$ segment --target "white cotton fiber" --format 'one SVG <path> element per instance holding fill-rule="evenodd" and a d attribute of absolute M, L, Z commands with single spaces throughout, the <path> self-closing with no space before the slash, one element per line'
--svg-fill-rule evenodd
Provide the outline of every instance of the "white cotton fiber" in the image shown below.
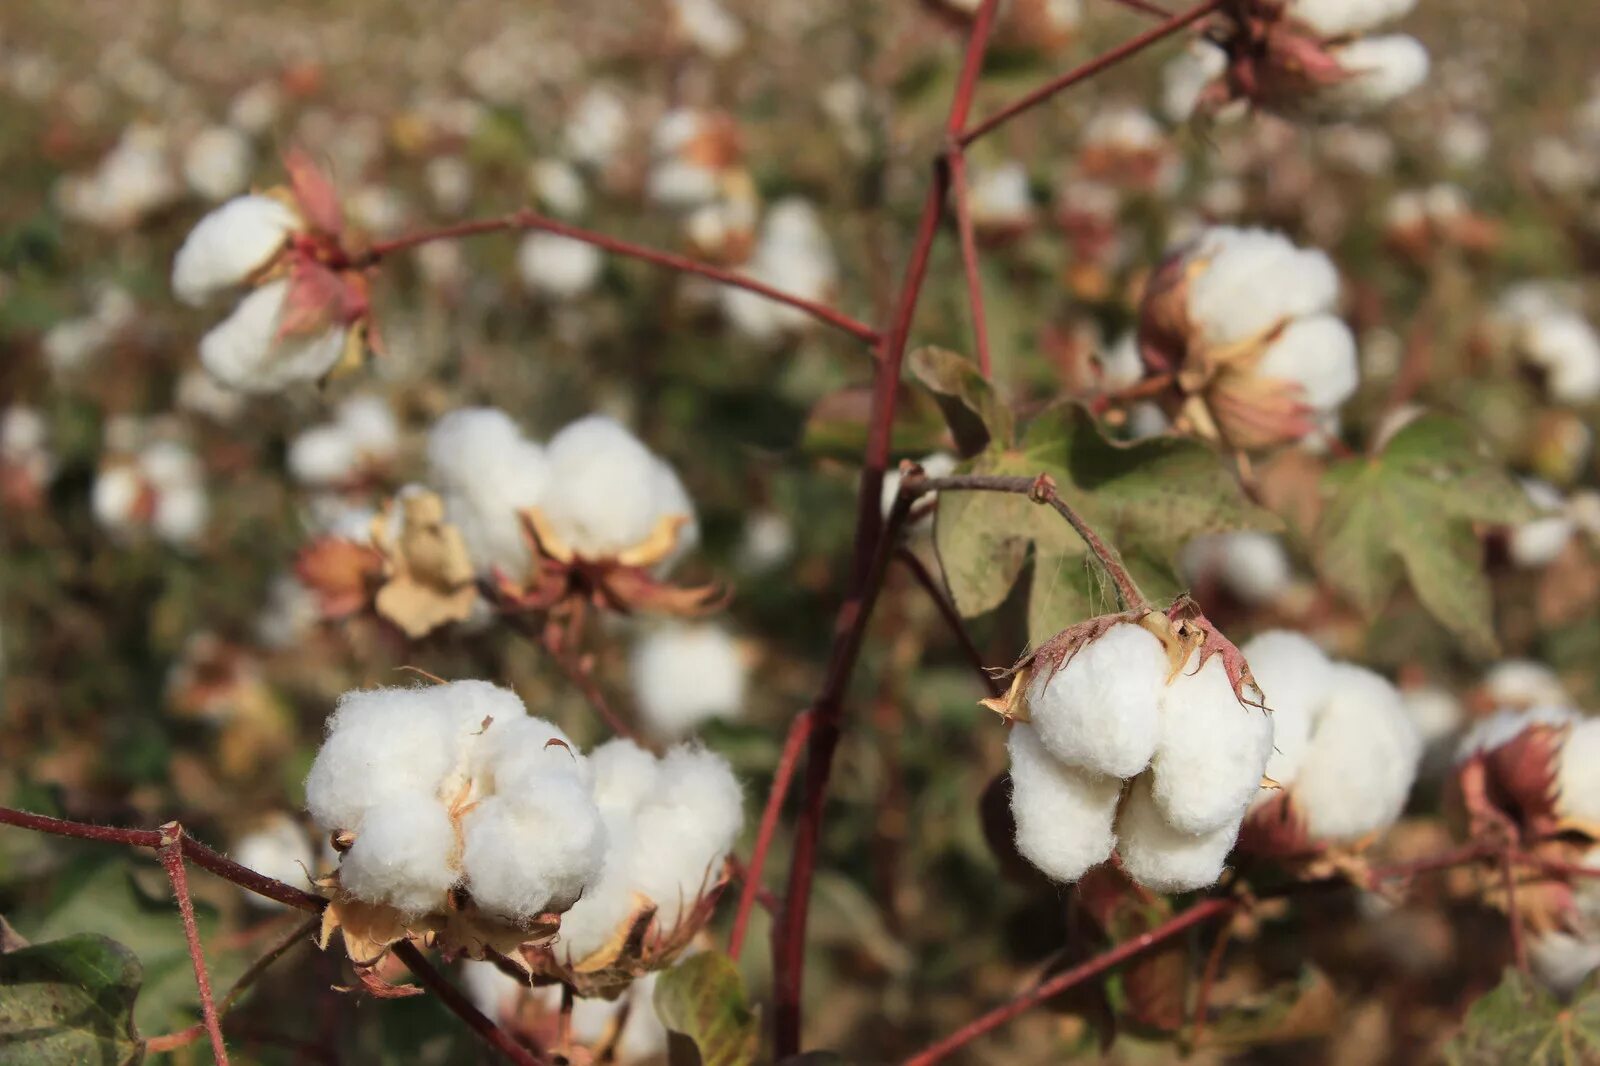
<path fill-rule="evenodd" d="M 476 773 L 482 777 L 481 786 L 495 793 L 519 792 L 527 783 L 551 776 L 569 776 L 589 788 L 592 780 L 592 771 L 588 759 L 561 729 L 543 718 L 520 715 L 506 717 L 496 716 L 475 750 Z"/>
<path fill-rule="evenodd" d="M 1525 709 L 1502 709 L 1480 720 L 1468 730 L 1457 745 L 1456 761 L 1463 761 L 1476 754 L 1492 752 L 1513 740 L 1525 730 L 1536 725 L 1560 727 L 1577 720 L 1577 713 L 1568 708 L 1559 706 L 1539 706 Z"/>
<path fill-rule="evenodd" d="M 228 126 L 213 126 L 202 130 L 193 137 L 185 148 L 182 164 L 183 175 L 190 188 L 208 200 L 221 201 L 242 191 L 247 187 L 254 162 L 254 149 L 248 137 L 238 130 Z"/>
<path fill-rule="evenodd" d="M 324 487 L 338 485 L 351 479 L 359 466 L 359 454 L 352 439 L 338 425 L 322 425 L 309 428 L 295 437 L 288 450 L 287 463 L 290 472 L 298 483 L 309 487 Z"/>
<path fill-rule="evenodd" d="M 134 465 L 117 464 L 103 468 L 97 475 L 91 494 L 91 508 L 97 522 L 113 532 L 124 532 L 131 521 L 144 489 L 144 482 Z"/>
<path fill-rule="evenodd" d="M 1545 664 L 1524 658 L 1499 661 L 1487 671 L 1480 686 L 1485 697 L 1495 707 L 1523 708 L 1537 706 L 1561 706 L 1569 703 L 1569 697 L 1557 674 Z"/>
<path fill-rule="evenodd" d="M 1291 321 L 1266 350 L 1256 370 L 1261 376 L 1293 382 L 1301 387 L 1305 404 L 1319 410 L 1334 410 L 1355 392 L 1359 378 L 1356 344 L 1353 335 L 1342 320 L 1333 315 L 1317 314 Z"/>
<path fill-rule="evenodd" d="M 1417 88 L 1426 80 L 1430 68 L 1429 56 L 1423 45 L 1413 37 L 1397 34 L 1358 39 L 1330 50 L 1348 77 L 1344 80 L 1318 90 L 1316 102 L 1319 107 L 1355 112 L 1381 107 Z"/>
<path fill-rule="evenodd" d="M 1166 690 L 1162 703 L 1161 734 L 1152 763 L 1154 796 L 1168 822 L 1183 832 L 1198 834 L 1212 831 L 1239 820 L 1256 793 L 1273 747 L 1273 724 L 1264 710 L 1242 704 L 1234 692 L 1220 655 L 1213 655 L 1196 671 L 1197 652 Z"/>
<path fill-rule="evenodd" d="M 439 712 L 432 691 L 426 688 L 383 688 L 346 692 L 327 724 L 328 735 L 305 780 L 307 807 L 316 823 L 327 832 L 342 829 L 359 830 L 368 811 L 387 804 L 394 796 L 410 793 L 436 793 L 457 762 L 460 745 L 454 724 Z"/>
<path fill-rule="evenodd" d="M 630 670 L 637 707 L 646 726 L 656 736 L 673 740 L 692 731 L 710 718 L 736 718 L 743 706 L 747 670 L 738 645 L 727 631 L 712 624 L 668 624 L 648 632 L 635 643 L 630 659 Z"/>
<path fill-rule="evenodd" d="M 603 264 L 603 257 L 600 249 L 591 244 L 553 233 L 537 232 L 528 234 L 519 245 L 517 256 L 518 273 L 525 287 L 532 293 L 558 300 L 575 299 L 590 291 L 599 277 Z"/>
<path fill-rule="evenodd" d="M 571 774 L 551 774 L 539 779 L 521 781 L 514 795 L 497 794 L 482 801 L 462 819 L 463 841 L 462 865 L 474 900 L 488 913 L 511 920 L 527 920 L 547 909 L 563 909 L 574 902 L 600 870 L 606 850 L 606 834 L 594 802 L 581 781 Z"/>
<path fill-rule="evenodd" d="M 1149 779 L 1147 775 L 1134 781 L 1117 819 L 1118 850 L 1124 870 L 1136 881 L 1155 892 L 1166 893 L 1194 890 L 1211 885 L 1220 877 L 1226 858 L 1236 840 L 1242 819 L 1236 818 L 1208 832 L 1197 834 L 1184 833 L 1167 821 L 1151 791 Z"/>
<path fill-rule="evenodd" d="M 1056 672 L 1039 669 L 1027 691 L 1030 722 L 1044 746 L 1057 758 L 1072 766 L 1122 779 L 1144 770 L 1154 751 L 1160 726 L 1160 701 L 1169 667 L 1165 647 L 1157 637 L 1137 624 L 1117 624 L 1079 650 Z"/>
<path fill-rule="evenodd" d="M 1529 963 L 1535 976 L 1557 996 L 1565 997 L 1571 995 L 1596 968 L 1600 968 L 1600 943 L 1558 930 L 1546 930 L 1531 937 L 1528 946 Z"/>
<path fill-rule="evenodd" d="M 1584 718 L 1574 723 L 1561 748 L 1556 782 L 1558 791 L 1557 808 L 1564 816 L 1590 823 L 1600 823 L 1600 719 Z"/>
<path fill-rule="evenodd" d="M 1426 685 L 1403 690 L 1401 695 L 1407 714 L 1426 748 L 1434 745 L 1460 731 L 1463 719 L 1462 703 L 1449 691 L 1438 686 Z"/>
<path fill-rule="evenodd" d="M 1326 37 L 1339 37 L 1371 29 L 1404 16 L 1415 7 L 1416 0 L 1293 0 L 1288 6 L 1289 15 L 1309 28 Z"/>
<path fill-rule="evenodd" d="M 1090 868 L 1108 859 L 1117 842 L 1112 829 L 1122 785 L 1121 779 L 1068 766 L 1051 755 L 1032 726 L 1020 722 L 1012 725 L 1008 739 L 1011 785 L 1011 807 L 1016 825 L 1017 851 L 1055 881 L 1074 882 Z"/>
<path fill-rule="evenodd" d="M 455 831 L 445 806 L 431 796 L 418 793 L 401 793 L 368 810 L 353 847 L 341 858 L 339 883 L 356 898 L 386 904 L 412 916 L 436 910 L 443 904 L 443 896 L 460 878 L 453 864 L 456 842 Z"/>
<path fill-rule="evenodd" d="M 1235 531 L 1195 536 L 1184 546 L 1179 558 L 1180 569 L 1186 579 L 1193 582 L 1214 576 L 1227 590 L 1247 604 L 1267 604 L 1286 592 L 1293 580 L 1293 566 L 1281 538 L 1273 534 L 1255 531 Z"/>
<path fill-rule="evenodd" d="M 1328 698 L 1333 665 L 1318 646 L 1301 634 L 1286 630 L 1270 630 L 1257 635 L 1240 648 L 1271 711 L 1273 731 L 1273 750 L 1264 774 L 1286 787 L 1295 780 L 1305 757 L 1314 720 Z M 1269 792 L 1256 798 L 1262 799 L 1274 794 Z"/>
<path fill-rule="evenodd" d="M 1568 308 L 1558 306 L 1529 317 L 1522 326 L 1521 343 L 1527 361 L 1544 370 L 1546 375 L 1546 385 L 1552 398 L 1562 403 L 1581 404 L 1600 396 L 1600 338 L 1584 318 Z"/>
<path fill-rule="evenodd" d="M 173 290 L 184 303 L 199 306 L 221 292 L 244 283 L 250 276 L 267 264 L 284 246 L 290 234 L 302 224 L 293 209 L 271 197 L 251 195 L 234 199 L 203 217 L 185 239 L 174 260 L 172 279 Z"/>
<path fill-rule="evenodd" d="M 503 971 L 492 962 L 466 959 L 461 962 L 461 982 L 469 998 L 477 1009 L 498 1024 L 503 1016 L 512 1011 L 528 986 Z M 560 985 L 549 986 L 559 993 Z"/>
<path fill-rule="evenodd" d="M 238 841 L 231 850 L 231 859 L 256 872 L 306 891 L 311 889 L 311 877 L 315 875 L 317 864 L 310 840 L 304 829 L 294 819 L 282 814 L 277 814 Z M 247 893 L 246 898 L 252 905 L 269 910 L 285 910 L 288 905 L 253 893 Z"/>
<path fill-rule="evenodd" d="M 1331 261 L 1319 250 L 1297 248 L 1283 235 L 1266 230 L 1213 227 L 1200 234 L 1186 258 L 1206 260 L 1204 268 L 1190 282 L 1187 305 L 1191 319 L 1200 326 L 1208 344 L 1226 344 L 1258 336 L 1290 319 L 1331 311 L 1339 295 L 1339 278 Z"/>
<path fill-rule="evenodd" d="M 549 481 L 545 452 L 537 443 L 526 439 L 514 421 L 499 409 L 483 407 L 453 411 L 437 421 L 429 435 L 427 447 L 431 484 L 439 490 L 445 502 L 448 518 L 461 532 L 474 564 L 485 574 L 497 567 L 516 579 L 524 576 L 532 559 L 519 511 L 541 504 Z"/>
<path fill-rule="evenodd" d="M 186 484 L 163 490 L 159 493 L 151 520 L 151 528 L 163 541 L 180 548 L 194 545 L 203 535 L 209 515 L 209 500 L 203 487 L 196 484 Z"/>
<path fill-rule="evenodd" d="M 1541 514 L 1533 520 L 1511 527 L 1508 539 L 1508 552 L 1513 562 L 1520 568 L 1535 569 L 1549 565 L 1560 555 L 1576 531 L 1576 523 L 1565 513 L 1564 500 L 1557 489 L 1545 482 L 1533 479 L 1521 479 L 1521 485 L 1528 499 Z"/>
<path fill-rule="evenodd" d="M 346 332 L 337 326 L 308 337 L 278 337 L 280 318 L 288 293 L 288 280 L 279 279 L 260 286 L 248 294 L 228 317 L 205 334 L 200 341 L 201 363 L 224 384 L 244 392 L 268 392 L 282 389 L 294 383 L 315 381 L 328 373 L 342 354 Z"/>
<path fill-rule="evenodd" d="M 570 424 L 552 438 L 546 451 L 550 474 L 549 490 L 541 507 L 555 534 L 582 556 L 593 559 L 614 555 L 647 540 L 661 519 L 670 516 L 694 517 L 683 512 L 688 500 L 676 478 L 651 452 L 619 423 L 607 416 L 593 415 Z"/>
<path fill-rule="evenodd" d="M 1171 122 L 1185 122 L 1190 118 L 1207 86 L 1223 75 L 1227 68 L 1227 57 L 1224 51 L 1209 41 L 1197 39 L 1169 62 L 1163 70 L 1162 111 Z"/>
<path fill-rule="evenodd" d="M 590 751 L 588 758 L 593 774 L 596 801 L 603 811 L 631 815 L 656 788 L 660 772 L 660 763 L 652 754 L 631 740 L 618 737 Z"/>
<path fill-rule="evenodd" d="M 1362 667 L 1343 663 L 1334 664 L 1329 681 L 1329 695 L 1313 727 L 1308 752 L 1293 785 L 1293 799 L 1305 818 L 1308 834 L 1319 840 L 1351 842 L 1393 824 L 1403 810 L 1421 758 L 1422 742 L 1397 690 L 1386 679 Z"/>

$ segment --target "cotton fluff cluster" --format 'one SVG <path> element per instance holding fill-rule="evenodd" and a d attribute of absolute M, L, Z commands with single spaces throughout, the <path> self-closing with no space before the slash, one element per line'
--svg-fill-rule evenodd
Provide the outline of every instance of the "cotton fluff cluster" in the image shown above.
<path fill-rule="evenodd" d="M 182 164 L 185 181 L 194 192 L 210 201 L 223 201 L 247 189 L 255 161 L 254 147 L 246 134 L 231 126 L 218 125 L 204 128 L 194 135 L 185 147 Z"/>
<path fill-rule="evenodd" d="M 652 135 L 652 164 L 647 183 L 649 198 L 667 208 L 687 210 L 714 200 L 721 190 L 724 178 L 737 167 L 739 154 L 735 127 L 728 116 L 689 108 L 676 108 L 658 119 Z"/>
<path fill-rule="evenodd" d="M 813 206 L 805 200 L 793 198 L 774 203 L 763 221 L 756 249 L 741 271 L 753 279 L 791 295 L 811 301 L 827 301 L 837 280 L 837 266 L 830 241 Z M 805 312 L 741 288 L 723 287 L 720 296 L 723 313 L 736 330 L 754 340 L 766 342 L 807 329 L 814 322 Z"/>
<path fill-rule="evenodd" d="M 1123 189 L 1171 193 L 1183 176 L 1182 164 L 1171 140 L 1149 112 L 1138 106 L 1126 103 L 1114 103 L 1096 111 L 1085 127 L 1078 164 L 1085 176 Z"/>
<path fill-rule="evenodd" d="M 1198 652 L 1174 676 L 1164 642 L 1141 625 L 1123 622 L 1079 649 L 1057 671 L 1036 671 L 1026 692 L 1029 721 L 1013 723 L 1008 743 L 1017 847 L 1022 854 L 1056 881 L 1073 881 L 1117 851 L 1129 876 L 1158 892 L 1184 891 L 1212 884 L 1220 875 L 1272 751 L 1274 723 L 1262 710 L 1242 704 L 1219 655 L 1198 663 Z"/>
<path fill-rule="evenodd" d="M 1569 499 L 1551 484 L 1535 479 L 1522 479 L 1522 487 L 1529 500 L 1540 513 L 1538 517 L 1511 528 L 1506 542 L 1512 562 L 1521 568 L 1538 569 L 1553 563 L 1562 553 L 1575 536 L 1582 533 L 1600 542 L 1600 497 L 1589 491 L 1576 492 Z"/>
<path fill-rule="evenodd" d="M 1281 793 L 1265 792 L 1253 804 L 1263 819 L 1275 816 L 1265 809 L 1276 800 L 1287 803 L 1304 828 L 1307 843 L 1354 843 L 1393 824 L 1403 809 L 1423 753 L 1423 741 L 1399 691 L 1382 676 L 1355 664 L 1332 661 L 1304 635 L 1279 629 L 1258 635 L 1242 648 L 1273 710 L 1275 749 L 1265 771 L 1282 789 Z"/>
<path fill-rule="evenodd" d="M 57 462 L 50 444 L 50 428 L 44 416 L 36 409 L 21 405 L 13 405 L 0 412 L 0 497 L 10 506 L 18 506 L 28 500 L 37 500 L 56 475 Z"/>
<path fill-rule="evenodd" d="M 740 647 L 729 632 L 712 624 L 669 624 L 648 631 L 634 645 L 630 659 L 632 686 L 642 720 L 653 735 L 670 740 L 685 736 L 710 718 L 735 718 L 743 707 L 748 669 Z"/>
<path fill-rule="evenodd" d="M 603 819 L 606 842 L 603 866 L 579 900 L 564 915 L 554 953 L 569 966 L 594 955 L 645 904 L 653 905 L 658 930 L 672 932 L 698 902 L 703 891 L 718 882 L 722 865 L 742 826 L 742 793 L 725 759 L 703 749 L 680 745 L 658 758 L 626 739 L 617 738 L 591 751 L 587 762 L 592 770 L 593 798 Z"/>
<path fill-rule="evenodd" d="M 1258 605 L 1273 603 L 1289 591 L 1294 581 L 1293 566 L 1282 539 L 1274 534 L 1252 531 L 1239 531 L 1197 536 L 1186 544 L 1179 558 L 1180 570 L 1191 585 L 1204 580 L 1214 580 L 1245 604 Z"/>
<path fill-rule="evenodd" d="M 1195 400 L 1183 409 L 1195 430 L 1242 448 L 1303 438 L 1353 394 L 1358 383 L 1357 349 L 1349 328 L 1333 313 L 1341 291 L 1337 270 L 1322 251 L 1298 248 L 1276 232 L 1220 226 L 1206 229 L 1161 268 L 1167 283 L 1154 285 L 1141 310 L 1140 345 L 1147 364 L 1175 371 Z"/>
<path fill-rule="evenodd" d="M 667 1032 L 652 1003 L 658 975 L 652 972 L 634 982 L 624 994 L 615 999 L 575 997 L 569 1021 L 571 1040 L 592 1049 L 610 1037 L 619 1017 L 625 1009 L 627 1018 L 611 1044 L 612 1060 L 621 1066 L 644 1066 L 665 1061 L 668 1039 Z M 530 1008 L 539 1022 L 554 1023 L 561 1009 L 562 989 L 559 983 L 532 989 L 502 971 L 491 962 L 467 960 L 463 965 L 463 984 L 476 1007 L 496 1022 L 515 1031 L 526 1021 L 525 1008 Z"/>
<path fill-rule="evenodd" d="M 991 239 L 1019 233 L 1032 226 L 1037 212 L 1026 167 L 1018 161 L 1007 160 L 996 165 L 975 169 L 968 190 L 968 210 L 972 223 L 978 232 Z"/>
<path fill-rule="evenodd" d="M 728 59 L 743 47 L 746 37 L 743 26 L 716 0 L 671 0 L 671 8 L 676 29 L 686 40 L 703 53 L 713 59 Z"/>
<path fill-rule="evenodd" d="M 345 694 L 327 725 L 327 736 L 306 779 L 306 804 L 314 820 L 326 833 L 351 835 L 337 871 L 341 888 L 356 899 L 389 906 L 411 917 L 443 912 L 449 891 L 462 887 L 483 914 L 513 924 L 571 906 L 598 875 L 606 849 L 606 834 L 591 789 L 592 772 L 587 760 L 558 727 L 528 714 L 517 694 L 483 681 L 459 681 L 432 687 L 363 689 Z"/>
<path fill-rule="evenodd" d="M 304 430 L 289 444 L 288 461 L 289 470 L 300 484 L 317 489 L 339 488 L 356 483 L 364 476 L 387 467 L 397 454 L 400 443 L 399 427 L 387 402 L 377 396 L 357 395 L 344 400 L 338 407 L 333 421 Z"/>
<path fill-rule="evenodd" d="M 573 300 L 591 291 L 603 268 L 603 257 L 600 249 L 588 243 L 552 233 L 534 232 L 524 237 L 517 250 L 517 267 L 520 278 L 529 292 L 554 300 Z"/>
<path fill-rule="evenodd" d="M 181 188 L 170 157 L 170 145 L 165 131 L 155 126 L 137 125 L 128 128 L 108 154 L 89 173 L 64 175 L 54 189 L 55 201 L 65 216 L 101 229 L 119 230 L 138 225 L 145 217 L 179 199 Z"/>
<path fill-rule="evenodd" d="M 203 479 L 203 465 L 185 445 L 172 440 L 154 440 L 130 452 L 114 453 L 104 460 L 93 486 L 91 504 L 96 521 L 115 535 L 128 536 L 149 528 L 160 539 L 178 548 L 193 547 L 203 534 L 209 517 L 209 503 Z"/>
<path fill-rule="evenodd" d="M 697 538 L 693 505 L 673 469 L 612 418 L 593 415 L 567 425 L 545 447 L 525 438 L 510 416 L 494 408 L 473 408 L 450 413 L 437 423 L 428 437 L 429 482 L 443 496 L 449 521 L 460 530 L 475 566 L 485 575 L 498 568 L 514 579 L 525 576 L 532 561 L 521 515 L 536 507 L 544 530 L 556 543 L 544 545 L 547 550 L 568 550 L 586 561 L 612 559 L 651 540 L 666 523 L 674 532 L 669 560 L 687 550 Z"/>
<path fill-rule="evenodd" d="M 293 818 L 279 811 L 236 841 L 231 851 L 233 860 L 256 872 L 306 891 L 312 889 L 312 877 L 317 869 L 317 860 L 309 837 L 303 827 Z M 247 898 L 252 904 L 266 910 L 286 910 L 288 905 L 250 892 Z"/>
<path fill-rule="evenodd" d="M 615 89 L 604 85 L 595 85 L 586 90 L 578 100 L 567 120 L 563 133 L 566 150 L 576 162 L 597 168 L 607 167 L 625 143 L 632 123 L 628 105 Z"/>
<path fill-rule="evenodd" d="M 134 300 L 125 289 L 115 285 L 107 285 L 94 294 L 89 313 L 58 322 L 47 331 L 41 342 L 42 351 L 52 373 L 57 376 L 70 376 L 84 371 L 100 357 L 136 319 L 138 310 Z"/>
<path fill-rule="evenodd" d="M 1513 351 L 1524 361 L 1542 373 L 1549 396 L 1559 403 L 1586 404 L 1600 397 L 1600 337 L 1591 325 L 1556 288 L 1541 283 L 1527 283 L 1513 288 L 1499 300 L 1495 324 Z"/>
<path fill-rule="evenodd" d="M 1337 76 L 1314 92 L 1310 104 L 1318 110 L 1345 113 L 1371 110 L 1385 105 L 1417 88 L 1426 78 L 1429 67 L 1428 53 L 1416 39 L 1407 35 L 1361 36 L 1410 12 L 1417 0 L 1291 0 L 1286 9 L 1287 16 L 1321 38 L 1338 71 Z"/>

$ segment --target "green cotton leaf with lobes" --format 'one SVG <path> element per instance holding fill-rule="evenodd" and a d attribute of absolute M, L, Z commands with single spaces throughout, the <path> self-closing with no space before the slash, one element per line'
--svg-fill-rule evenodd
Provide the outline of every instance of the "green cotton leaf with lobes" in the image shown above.
<path fill-rule="evenodd" d="M 104 936 L 81 934 L 0 954 L 0 1066 L 51 1066 L 86 1063 L 122 1066 L 142 1061 L 145 1049 L 133 1023 L 133 1008 L 143 977 L 142 965 L 131 950 Z"/>
<path fill-rule="evenodd" d="M 1123 561 L 1148 597 L 1168 600 L 1182 590 L 1173 563 L 1184 544 L 1195 535 L 1241 529 L 1277 529 L 1279 519 L 1248 501 L 1221 459 L 1207 446 L 1190 439 L 1166 435 L 1126 444 L 1105 439 L 1090 412 L 1078 405 L 1061 405 L 1032 420 L 1015 446 L 993 443 L 963 471 L 981 475 L 1052 476 L 1060 497 L 1121 553 Z M 943 492 L 936 517 L 935 542 L 949 589 L 960 612 L 968 618 L 994 609 L 1007 598 L 1032 553 L 1033 570 L 1029 594 L 1029 640 L 1035 647 L 1072 624 L 1116 606 L 1109 585 L 1103 592 L 1084 543 L 1058 513 L 1019 494 L 984 492 Z"/>
<path fill-rule="evenodd" d="M 1419 418 L 1400 430 L 1379 455 L 1345 461 L 1330 469 L 1323 480 L 1326 505 L 1315 536 L 1317 565 L 1321 576 L 1369 616 L 1377 614 L 1405 576 L 1423 606 L 1475 653 L 1492 655 L 1497 646 L 1492 623 L 1492 596 L 1474 523 L 1508 525 L 1534 517 L 1526 494 L 1463 425 L 1446 417 L 1429 415 Z"/>
<path fill-rule="evenodd" d="M 669 1058 L 673 1066 L 749 1066 L 758 1060 L 760 1029 L 757 1012 L 751 1007 L 737 967 L 728 956 L 713 950 L 690 956 L 659 977 L 654 994 L 654 1008 L 669 1033 Z"/>
<path fill-rule="evenodd" d="M 1509 968 L 1498 986 L 1471 1005 L 1460 1033 L 1444 1048 L 1444 1061 L 1451 1066 L 1498 1066 L 1515 1063 L 1519 1066 L 1575 1066 L 1600 1060 L 1600 995 L 1590 983 L 1571 1003 L 1563 1003 L 1531 979 Z"/>

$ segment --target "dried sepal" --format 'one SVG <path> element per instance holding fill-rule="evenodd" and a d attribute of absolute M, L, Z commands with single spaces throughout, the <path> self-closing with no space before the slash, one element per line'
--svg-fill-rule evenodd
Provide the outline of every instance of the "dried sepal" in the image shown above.
<path fill-rule="evenodd" d="M 1183 661 L 1187 663 L 1191 654 L 1198 653 L 1195 670 L 1202 668 L 1211 656 L 1220 656 L 1234 693 L 1242 705 L 1270 711 L 1263 692 L 1252 676 L 1249 666 L 1239 648 L 1226 638 L 1207 618 L 1193 599 L 1185 595 L 1178 598 L 1167 610 L 1165 616 L 1171 624 L 1174 639 L 1184 652 Z"/>
<path fill-rule="evenodd" d="M 286 152 L 284 162 L 295 204 L 302 215 L 311 226 L 327 235 L 336 236 L 343 232 L 344 222 L 336 188 L 331 180 L 306 151 L 294 146 Z"/>
<path fill-rule="evenodd" d="M 432 492 L 420 491 L 405 494 L 385 507 L 384 513 L 375 518 L 372 529 L 373 542 L 383 556 L 384 582 L 374 601 L 379 614 L 401 628 L 409 637 L 418 638 L 445 624 L 467 619 L 478 597 L 474 568 L 460 531 L 446 521 L 443 501 Z M 396 505 L 401 513 L 398 537 L 393 532 Z"/>
<path fill-rule="evenodd" d="M 296 555 L 293 566 L 297 579 L 316 595 L 320 612 L 324 618 L 333 619 L 347 617 L 365 608 L 384 572 L 384 555 L 370 544 L 336 536 L 320 536 L 302 546 Z"/>

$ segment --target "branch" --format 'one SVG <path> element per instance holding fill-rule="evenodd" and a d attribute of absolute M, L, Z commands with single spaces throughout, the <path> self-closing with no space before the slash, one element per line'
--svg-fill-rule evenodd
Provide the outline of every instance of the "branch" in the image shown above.
<path fill-rule="evenodd" d="M 951 184 L 951 198 L 955 213 L 978 364 L 981 375 L 986 379 L 991 378 L 992 367 L 982 287 L 974 229 L 970 214 L 967 162 L 963 151 L 959 145 L 952 143 L 947 157 Z"/>
<path fill-rule="evenodd" d="M 957 144 L 965 147 L 1020 114 L 1033 108 L 1061 91 L 1092 77 L 1207 16 L 1223 6 L 1227 0 L 1207 0 L 1197 6 L 1170 18 L 1111 50 L 1061 75 L 1003 108 L 975 126 L 958 135 Z"/>
<path fill-rule="evenodd" d="M 760 893 L 763 868 L 803 747 L 810 735 L 815 716 L 809 708 L 794 718 L 789 728 L 767 798 L 750 861 L 744 870 L 739 902 L 730 936 L 728 954 L 737 961 L 741 953 L 751 913 Z"/>
<path fill-rule="evenodd" d="M 176 895 L 188 950 L 192 963 L 203 1016 L 217 1066 L 229 1066 L 229 1060 L 196 922 L 193 904 L 188 887 L 182 847 L 184 832 L 179 822 L 170 822 L 161 827 L 158 853 Z"/>
<path fill-rule="evenodd" d="M 370 266 L 395 253 L 438 240 L 456 239 L 499 232 L 544 231 L 593 245 L 611 253 L 651 263 L 677 272 L 697 275 L 730 286 L 746 290 L 801 311 L 870 345 L 876 345 L 880 339 L 877 331 L 859 320 L 816 302 L 784 292 L 757 280 L 681 255 L 648 247 L 555 220 L 528 209 L 522 209 L 502 217 L 470 221 L 404 235 L 388 241 L 374 243 L 365 253 L 352 258 L 350 265 L 357 268 Z"/>
<path fill-rule="evenodd" d="M 435 994 L 444 1005 L 462 1021 L 491 1048 L 518 1066 L 549 1066 L 546 1060 L 531 1053 L 480 1011 L 424 957 L 421 951 L 410 940 L 401 940 L 394 945 L 393 952 L 413 973 L 422 985 Z"/>
<path fill-rule="evenodd" d="M 1004 687 L 985 665 L 981 653 L 969 634 L 957 609 L 916 554 L 903 545 L 896 549 L 895 556 L 911 573 L 919 585 L 927 592 L 991 697 L 998 697 L 1004 693 Z"/>
<path fill-rule="evenodd" d="M 1137 12 L 1165 19 L 1172 17 L 1171 12 L 1162 7 L 1147 0 L 1114 0 L 1120 5 Z"/>
<path fill-rule="evenodd" d="M 1204 921 L 1227 912 L 1240 905 L 1236 899 L 1212 898 L 1200 902 L 1158 926 L 1040 984 L 1004 1005 L 989 1012 L 905 1061 L 901 1066 L 925 1066 L 940 1061 L 984 1035 L 1002 1026 L 1040 1003 L 1105 972 Z"/>

